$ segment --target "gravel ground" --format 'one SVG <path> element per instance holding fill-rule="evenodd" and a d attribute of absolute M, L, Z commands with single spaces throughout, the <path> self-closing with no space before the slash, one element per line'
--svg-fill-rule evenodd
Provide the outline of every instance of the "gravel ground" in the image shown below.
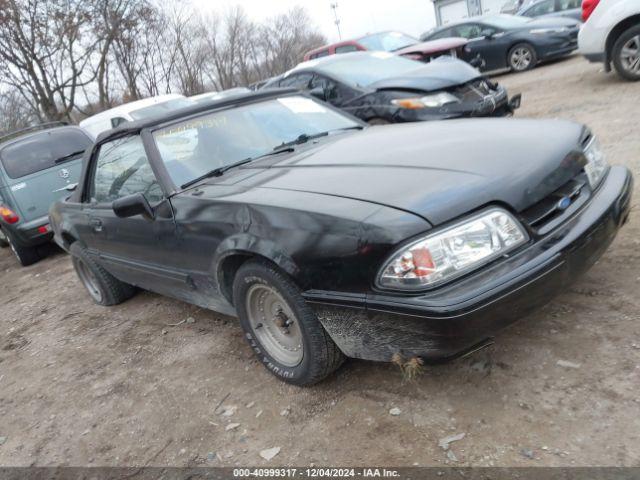
<path fill-rule="evenodd" d="M 0 251 L 2 322 L 0 326 L 0 465 L 210 465 L 415 465 L 540 466 L 640 465 L 640 270 L 639 212 L 634 209 L 631 220 L 599 263 L 581 280 L 540 311 L 498 335 L 495 345 L 466 359 L 427 369 L 417 380 L 406 382 L 394 366 L 349 360 L 334 377 L 310 390 L 281 384 L 256 362 L 235 320 L 170 299 L 143 292 L 118 308 L 95 307 L 77 280 L 68 257 L 60 252 L 29 268 L 19 268 L 8 250 Z M 640 84 L 625 83 L 578 56 L 522 74 L 497 77 L 512 93 L 523 92 L 523 105 L 517 116 L 570 118 L 591 125 L 612 161 L 627 165 L 640 176 L 640 143 L 639 126 Z M 438 445 L 441 438 L 464 433 L 464 437 L 451 443 L 448 452 Z M 273 446 L 281 449 L 270 462 L 258 453 Z"/>

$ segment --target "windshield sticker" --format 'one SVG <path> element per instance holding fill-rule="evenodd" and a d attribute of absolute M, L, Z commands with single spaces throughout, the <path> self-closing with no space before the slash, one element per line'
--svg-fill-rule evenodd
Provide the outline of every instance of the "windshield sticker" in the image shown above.
<path fill-rule="evenodd" d="M 278 98 L 278 102 L 290 110 L 295 113 L 326 113 L 327 109 L 318 103 L 312 100 L 307 98 L 297 97 L 286 97 L 284 98 Z"/>
<path fill-rule="evenodd" d="M 11 186 L 11 190 L 15 192 L 16 191 L 26 188 L 27 184 L 24 182 Z"/>

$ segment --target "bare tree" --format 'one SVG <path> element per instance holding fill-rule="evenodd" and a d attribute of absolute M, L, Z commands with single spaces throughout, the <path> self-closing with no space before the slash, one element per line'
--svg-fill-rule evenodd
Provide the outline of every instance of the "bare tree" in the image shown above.
<path fill-rule="evenodd" d="M 16 91 L 13 91 L 0 94 L 0 134 L 11 132 L 28 126 L 38 121 L 36 113 L 32 111 Z"/>
<path fill-rule="evenodd" d="M 32 109 L 39 111 L 44 118 L 53 120 L 68 118 L 75 106 L 76 95 L 81 87 L 94 80 L 95 74 L 86 76 L 91 58 L 95 48 L 95 37 L 90 32 L 90 13 L 87 8 L 87 3 L 80 0 L 0 0 L 0 74 L 5 84 L 17 90 Z"/>
<path fill-rule="evenodd" d="M 210 89 L 220 90 L 248 84 L 283 72 L 298 64 L 305 52 L 325 41 L 312 25 L 304 9 L 299 7 L 261 23 L 251 21 L 244 10 L 237 6 L 220 15 L 203 16 L 186 4 L 168 0 L 156 3 L 152 0 L 0 0 L 0 92 L 12 90 L 12 99 L 21 98 L 25 109 L 42 120 L 71 119 L 80 115 L 89 115 L 126 101 L 178 91 L 186 95 L 197 94 Z"/>
<path fill-rule="evenodd" d="M 262 71 L 265 76 L 273 76 L 285 72 L 301 62 L 305 53 L 310 50 L 326 43 L 326 38 L 313 27 L 305 9 L 298 6 L 291 9 L 288 13 L 276 16 L 270 19 L 261 26 L 259 44 L 262 51 Z"/>

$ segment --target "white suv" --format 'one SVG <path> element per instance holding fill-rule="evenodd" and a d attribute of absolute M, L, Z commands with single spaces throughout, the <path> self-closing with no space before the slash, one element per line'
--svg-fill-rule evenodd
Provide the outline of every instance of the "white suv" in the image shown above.
<path fill-rule="evenodd" d="M 580 53 L 593 62 L 604 62 L 606 72 L 611 71 L 611 63 L 620 76 L 629 80 L 640 80 L 640 0 L 583 0 L 582 7 L 584 24 L 579 33 L 578 40 Z"/>

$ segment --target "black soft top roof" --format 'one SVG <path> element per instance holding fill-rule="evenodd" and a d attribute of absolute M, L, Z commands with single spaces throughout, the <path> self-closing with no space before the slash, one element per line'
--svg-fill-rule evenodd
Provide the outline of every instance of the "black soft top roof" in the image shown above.
<path fill-rule="evenodd" d="M 290 88 L 272 88 L 248 92 L 221 99 L 216 99 L 194 103 L 194 105 L 174 110 L 169 113 L 165 113 L 140 120 L 128 122 L 122 124 L 114 129 L 99 134 L 96 140 L 96 143 L 131 133 L 137 133 L 143 129 L 157 126 L 211 110 L 231 108 L 294 93 L 300 93 L 298 90 Z"/>

